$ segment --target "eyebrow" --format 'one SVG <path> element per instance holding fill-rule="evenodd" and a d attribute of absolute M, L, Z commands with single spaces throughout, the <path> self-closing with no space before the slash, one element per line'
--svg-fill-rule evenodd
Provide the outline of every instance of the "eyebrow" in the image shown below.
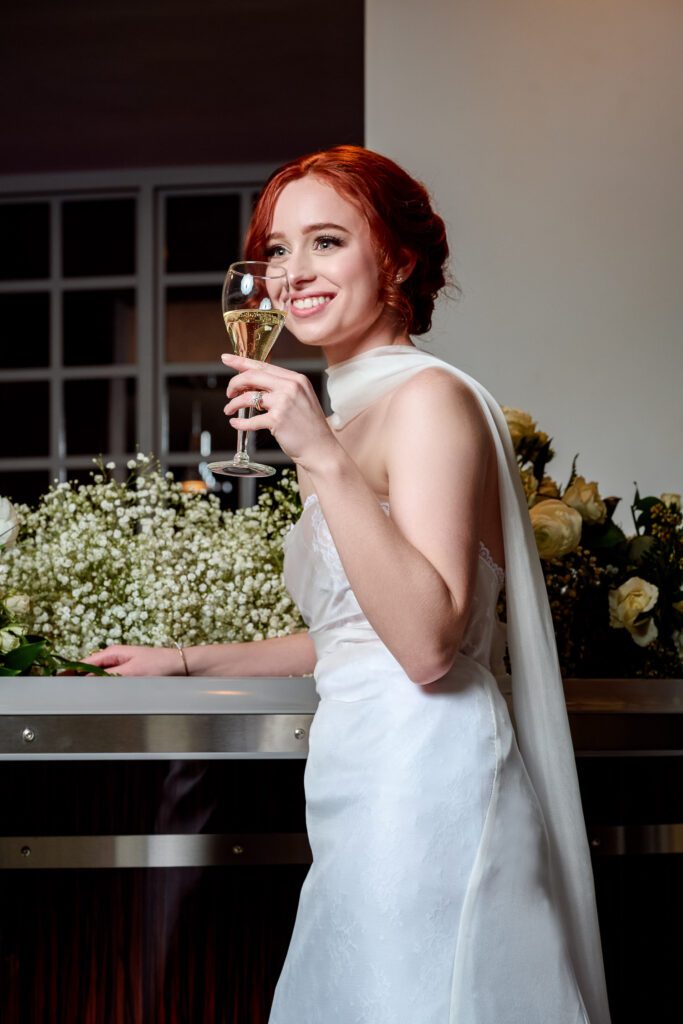
<path fill-rule="evenodd" d="M 319 223 L 309 225 L 303 229 L 303 234 L 311 233 L 316 231 L 332 229 L 349 233 L 349 229 L 337 224 L 331 223 Z M 282 232 L 272 232 L 267 236 L 267 241 L 278 238 L 283 238 L 287 236 Z"/>

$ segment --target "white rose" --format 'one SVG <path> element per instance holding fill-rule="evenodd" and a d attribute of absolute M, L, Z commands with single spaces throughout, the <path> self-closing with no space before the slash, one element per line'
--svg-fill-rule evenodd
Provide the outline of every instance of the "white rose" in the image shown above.
<path fill-rule="evenodd" d="M 677 511 L 681 511 L 682 499 L 681 494 L 665 492 L 660 495 L 660 500 L 668 507 L 675 509 Z"/>
<path fill-rule="evenodd" d="M 540 557 L 545 559 L 560 558 L 572 551 L 578 546 L 581 537 L 582 521 L 580 514 L 562 501 L 555 499 L 546 499 L 535 505 L 530 511 L 530 517 Z"/>
<path fill-rule="evenodd" d="M 7 610 L 10 614 L 22 616 L 26 615 L 30 611 L 31 603 L 28 595 L 22 594 L 15 594 L 5 599 L 5 605 Z"/>
<path fill-rule="evenodd" d="M 597 482 L 587 482 L 583 476 L 577 476 L 562 496 L 562 500 L 571 507 L 577 510 L 585 521 L 592 524 L 600 524 L 605 522 L 607 511 L 606 506 L 599 495 Z"/>
<path fill-rule="evenodd" d="M 6 497 L 0 497 L 0 547 L 11 548 L 15 542 L 19 531 L 19 527 L 16 512 L 11 502 Z"/>
<path fill-rule="evenodd" d="M 23 629 L 15 625 L 4 627 L 0 632 L 0 653 L 6 654 L 20 646 L 23 633 Z"/>
<path fill-rule="evenodd" d="M 658 634 L 657 628 L 651 617 L 637 624 L 635 620 L 653 609 L 658 599 L 659 591 L 656 586 L 639 577 L 632 577 L 621 586 L 609 591 L 609 607 L 610 627 L 615 628 L 626 628 L 637 645 L 646 646 L 655 640 Z"/>

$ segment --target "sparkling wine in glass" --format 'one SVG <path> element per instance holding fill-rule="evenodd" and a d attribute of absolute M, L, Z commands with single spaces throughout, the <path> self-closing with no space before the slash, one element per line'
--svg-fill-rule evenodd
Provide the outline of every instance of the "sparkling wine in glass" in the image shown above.
<path fill-rule="evenodd" d="M 265 362 L 285 322 L 289 297 L 289 284 L 286 269 L 260 261 L 242 261 L 231 265 L 225 277 L 222 295 L 223 318 L 233 350 L 237 355 Z M 209 463 L 208 468 L 214 473 L 231 476 L 260 477 L 271 475 L 276 471 L 273 467 L 251 461 L 248 451 L 248 432 L 237 430 L 237 451 L 232 460 Z M 238 409 L 238 418 L 252 415 L 253 408 L 247 409 Z"/>

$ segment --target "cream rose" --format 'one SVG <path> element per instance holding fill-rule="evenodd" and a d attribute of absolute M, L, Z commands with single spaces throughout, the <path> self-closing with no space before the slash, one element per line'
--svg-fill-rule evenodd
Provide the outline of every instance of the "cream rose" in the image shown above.
<path fill-rule="evenodd" d="M 531 436 L 535 432 L 536 426 L 535 422 L 529 414 L 523 411 L 505 406 L 502 406 L 502 410 L 505 416 L 512 440 L 514 446 L 516 447 L 523 438 Z"/>
<path fill-rule="evenodd" d="M 0 497 L 0 547 L 11 548 L 15 542 L 19 531 L 19 527 L 16 512 L 11 502 L 6 497 Z"/>
<path fill-rule="evenodd" d="M 632 577 L 621 586 L 609 591 L 609 609 L 610 625 L 614 628 L 626 628 L 638 646 L 646 646 L 656 639 L 659 632 L 651 617 L 637 624 L 635 620 L 653 609 L 658 599 L 659 591 L 656 586 L 639 577 Z"/>
<path fill-rule="evenodd" d="M 660 495 L 660 500 L 668 507 L 675 509 L 677 511 L 681 511 L 682 499 L 681 494 L 665 492 Z"/>
<path fill-rule="evenodd" d="M 599 495 L 597 482 L 587 482 L 583 476 L 577 476 L 562 496 L 562 500 L 568 505 L 578 511 L 583 520 L 591 524 L 600 524 L 605 522 L 607 511 L 606 506 Z"/>
<path fill-rule="evenodd" d="M 538 489 L 537 496 L 540 499 L 558 499 L 560 496 L 560 489 L 558 485 L 550 476 L 546 474 L 543 477 Z"/>
<path fill-rule="evenodd" d="M 521 476 L 524 492 L 527 500 L 527 504 L 530 508 L 533 505 L 536 495 L 538 487 L 538 482 L 531 469 L 525 469 L 521 471 Z"/>
<path fill-rule="evenodd" d="M 545 499 L 534 506 L 530 511 L 530 517 L 540 557 L 545 559 L 560 558 L 577 548 L 581 537 L 582 521 L 580 514 L 562 501 L 555 499 Z"/>

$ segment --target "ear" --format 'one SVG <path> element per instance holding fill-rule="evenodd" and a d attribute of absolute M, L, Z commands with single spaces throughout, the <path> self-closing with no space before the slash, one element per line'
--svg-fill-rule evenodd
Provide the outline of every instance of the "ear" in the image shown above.
<path fill-rule="evenodd" d="M 412 254 L 405 250 L 401 250 L 400 257 L 399 266 L 394 279 L 397 284 L 405 282 L 411 275 L 415 267 L 417 260 L 416 255 Z"/>

